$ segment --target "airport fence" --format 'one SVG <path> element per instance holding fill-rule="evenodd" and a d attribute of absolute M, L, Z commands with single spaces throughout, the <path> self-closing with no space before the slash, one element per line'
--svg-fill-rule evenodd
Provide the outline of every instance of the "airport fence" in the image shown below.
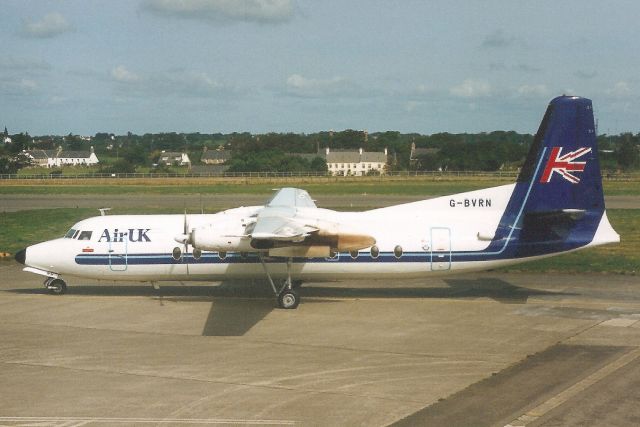
<path fill-rule="evenodd" d="M 117 178 L 183 178 L 206 177 L 253 178 L 282 178 L 329 177 L 334 178 L 338 177 L 361 178 L 407 177 L 422 176 L 446 177 L 465 176 L 471 177 L 475 176 L 496 177 L 516 177 L 518 173 L 509 171 L 503 172 L 452 171 L 441 172 L 431 171 L 398 171 L 390 172 L 380 175 L 348 175 L 344 176 L 321 172 L 284 172 L 262 171 L 260 172 L 197 172 L 193 173 L 189 172 L 181 173 L 102 173 L 68 174 L 53 173 L 49 174 L 0 174 L 0 179 L 53 179 L 74 179 L 85 178 L 89 179 L 94 178 L 98 179 Z"/>
<path fill-rule="evenodd" d="M 439 179 L 473 178 L 498 179 L 515 179 L 519 171 L 496 171 L 492 172 L 478 171 L 393 171 L 380 175 L 370 175 L 358 176 L 354 175 L 338 176 L 321 172 L 241 172 L 159 173 L 98 173 L 76 174 L 53 173 L 47 174 L 0 174 L 0 180 L 63 180 L 96 179 L 107 180 L 111 178 L 118 179 L 156 179 L 179 178 L 320 178 L 324 177 L 335 179 L 345 178 L 354 179 L 385 179 L 418 177 Z M 631 181 L 640 181 L 640 173 L 608 173 L 603 175 L 603 179 L 608 180 Z"/>

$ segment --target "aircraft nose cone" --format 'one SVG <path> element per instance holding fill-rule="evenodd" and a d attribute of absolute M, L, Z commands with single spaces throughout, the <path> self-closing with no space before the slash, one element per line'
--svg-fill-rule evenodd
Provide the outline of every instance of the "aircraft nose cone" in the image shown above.
<path fill-rule="evenodd" d="M 26 249 L 22 249 L 16 253 L 14 258 L 18 263 L 25 264 L 26 254 Z"/>

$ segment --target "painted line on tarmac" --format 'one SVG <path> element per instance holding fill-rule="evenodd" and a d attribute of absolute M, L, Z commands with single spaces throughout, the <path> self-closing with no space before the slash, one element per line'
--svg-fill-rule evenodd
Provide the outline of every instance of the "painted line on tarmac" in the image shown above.
<path fill-rule="evenodd" d="M 579 393 L 603 379 L 617 370 L 629 364 L 640 356 L 640 348 L 637 348 L 629 352 L 570 387 L 552 397 L 543 403 L 510 422 L 504 427 L 524 427 L 538 419 L 575 396 Z"/>
<path fill-rule="evenodd" d="M 93 423 L 138 424 L 203 425 L 217 425 L 221 424 L 232 425 L 295 425 L 296 421 L 288 420 L 243 419 L 228 419 L 206 418 L 199 419 L 179 418 L 172 419 L 168 418 L 134 418 L 100 417 L 20 417 L 0 416 L 0 423 L 6 423 L 8 422 L 32 425 L 35 423 L 46 423 L 46 425 L 53 425 L 58 427 L 67 426 L 72 426 L 77 427 Z"/>

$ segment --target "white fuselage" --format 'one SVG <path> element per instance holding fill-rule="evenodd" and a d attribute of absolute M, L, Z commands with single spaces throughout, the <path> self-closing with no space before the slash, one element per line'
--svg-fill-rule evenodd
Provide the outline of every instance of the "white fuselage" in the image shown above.
<path fill-rule="evenodd" d="M 468 260 L 452 257 L 452 252 L 473 254 L 486 249 L 490 243 L 512 193 L 513 184 L 362 212 L 340 212 L 316 208 L 297 208 L 297 217 L 339 224 L 344 229 L 369 235 L 375 239 L 375 248 L 349 253 L 342 252 L 331 258 L 292 258 L 291 275 L 294 280 L 338 280 L 344 278 L 389 278 L 412 277 L 486 269 L 525 261 L 521 258 L 472 257 Z M 75 235 L 30 246 L 26 254 L 27 271 L 53 276 L 62 275 L 113 281 L 174 281 L 264 278 L 265 272 L 256 251 L 203 251 L 199 257 L 194 257 L 194 247 L 176 242 L 176 236 L 184 232 L 186 222 L 189 229 L 220 224 L 235 231 L 234 224 L 243 225 L 250 223 L 262 206 L 235 208 L 215 214 L 189 215 L 112 215 L 89 218 L 74 225 Z M 263 251 L 266 267 L 275 278 L 286 277 L 286 258 L 270 257 Z M 605 215 L 599 231 L 591 245 L 617 241 L 618 237 L 609 225 Z"/>

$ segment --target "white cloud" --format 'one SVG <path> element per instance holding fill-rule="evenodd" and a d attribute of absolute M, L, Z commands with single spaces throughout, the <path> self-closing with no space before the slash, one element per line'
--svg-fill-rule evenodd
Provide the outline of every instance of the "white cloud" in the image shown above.
<path fill-rule="evenodd" d="M 18 84 L 20 88 L 30 91 L 36 90 L 38 88 L 38 84 L 33 80 L 27 79 L 21 79 Z"/>
<path fill-rule="evenodd" d="M 426 85 L 424 84 L 420 84 L 416 86 L 416 93 L 421 94 L 425 94 L 429 92 L 430 92 L 430 88 Z"/>
<path fill-rule="evenodd" d="M 489 96 L 491 93 L 491 85 L 487 81 L 483 80 L 466 79 L 460 84 L 450 88 L 450 93 L 455 96 L 465 98 L 473 98 Z"/>
<path fill-rule="evenodd" d="M 164 16 L 206 20 L 216 22 L 244 22 L 267 23 L 279 23 L 288 21 L 294 16 L 294 6 L 292 0 L 146 0 L 143 4 L 144 9 Z"/>
<path fill-rule="evenodd" d="M 120 65 L 111 70 L 111 76 L 113 80 L 117 84 L 116 89 L 125 97 L 135 96 L 154 97 L 169 97 L 173 96 L 190 97 L 213 97 L 232 92 L 232 90 L 214 79 L 204 72 L 180 70 L 146 75 L 140 75 L 128 70 L 125 66 Z"/>
<path fill-rule="evenodd" d="M 615 98 L 624 98 L 628 97 L 632 94 L 632 90 L 630 86 L 627 82 L 623 81 L 619 81 L 610 89 L 606 90 L 606 94 L 611 96 Z"/>
<path fill-rule="evenodd" d="M 33 95 L 38 91 L 39 87 L 38 83 L 34 80 L 25 78 L 21 78 L 19 79 L 4 79 L 0 80 L 0 94 L 7 95 L 13 95 L 22 96 Z"/>
<path fill-rule="evenodd" d="M 409 113 L 413 113 L 417 108 L 421 107 L 424 103 L 419 101 L 410 100 L 405 103 L 404 110 Z"/>
<path fill-rule="evenodd" d="M 50 105 L 60 105 L 65 103 L 70 100 L 69 99 L 69 98 L 64 96 L 54 95 L 55 96 L 51 96 L 48 101 Z"/>
<path fill-rule="evenodd" d="M 140 81 L 140 77 L 136 74 L 126 69 L 123 65 L 120 65 L 111 70 L 111 74 L 112 78 L 117 81 L 127 83 Z"/>
<path fill-rule="evenodd" d="M 42 19 L 36 21 L 28 20 L 24 21 L 22 30 L 22 34 L 28 37 L 41 38 L 52 38 L 72 30 L 72 26 L 68 22 L 62 14 L 56 12 L 45 15 Z"/>
<path fill-rule="evenodd" d="M 546 85 L 542 84 L 537 84 L 529 85 L 525 84 L 517 88 L 516 92 L 519 96 L 528 97 L 538 97 L 545 98 L 549 96 L 550 92 Z"/>
<path fill-rule="evenodd" d="M 289 94 L 302 97 L 322 97 L 329 96 L 354 95 L 357 88 L 345 78 L 341 77 L 334 77 L 330 79 L 319 79 L 309 78 L 296 74 L 292 74 L 287 78 L 286 85 L 286 89 Z"/>
<path fill-rule="evenodd" d="M 227 90 L 224 86 L 204 72 L 188 71 L 180 71 L 178 72 L 168 73 L 158 77 L 152 81 L 156 83 L 160 86 L 164 85 L 167 92 L 175 91 L 182 94 L 188 94 L 194 96 L 208 96 L 220 94 L 223 91 Z"/>

